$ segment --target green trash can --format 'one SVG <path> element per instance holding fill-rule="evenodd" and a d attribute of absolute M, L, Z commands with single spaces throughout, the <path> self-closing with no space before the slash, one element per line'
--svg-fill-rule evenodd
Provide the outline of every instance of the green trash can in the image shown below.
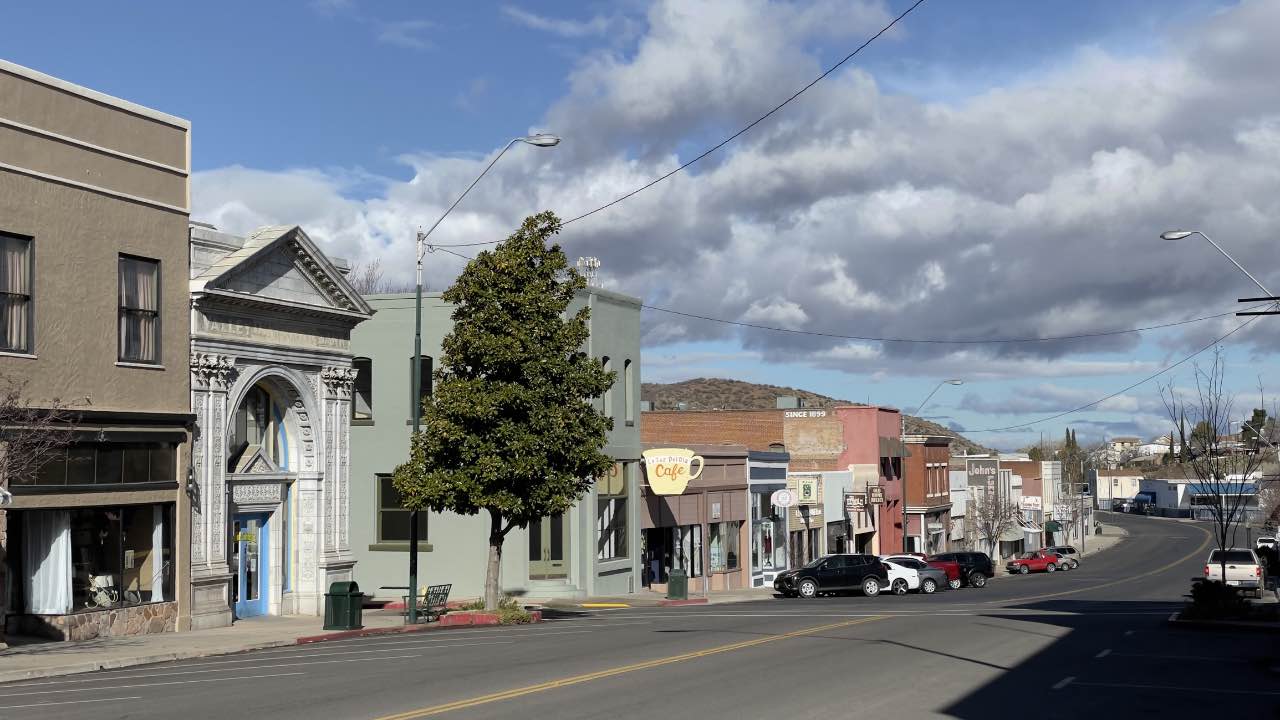
<path fill-rule="evenodd" d="M 324 630 L 357 630 L 362 628 L 362 611 L 363 595 L 360 591 L 357 583 L 353 581 L 339 581 L 331 584 L 329 591 L 325 595 L 325 619 Z"/>
<path fill-rule="evenodd" d="M 667 589 L 667 598 L 674 600 L 688 600 L 688 577 L 686 571 L 682 569 L 677 568 L 670 571 Z"/>

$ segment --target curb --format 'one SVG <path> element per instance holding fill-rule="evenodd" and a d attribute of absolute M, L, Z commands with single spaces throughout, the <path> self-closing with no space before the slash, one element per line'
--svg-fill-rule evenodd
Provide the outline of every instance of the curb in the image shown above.
<path fill-rule="evenodd" d="M 709 603 L 709 599 L 705 597 L 700 598 L 694 598 L 679 600 L 664 599 L 658 601 L 658 606 L 666 607 L 675 606 L 681 606 L 707 604 Z"/>
<path fill-rule="evenodd" d="M 1182 619 L 1179 612 L 1175 612 L 1166 620 L 1166 624 L 1172 627 L 1194 630 L 1280 634 L 1280 623 L 1269 623 L 1242 621 L 1227 621 Z"/>
<path fill-rule="evenodd" d="M 498 613 L 470 612 L 446 613 L 434 624 L 407 625 L 332 632 L 310 636 L 298 637 L 295 641 L 283 643 L 302 645 L 337 640 L 384 635 L 414 633 L 441 630 L 451 627 L 496 626 L 501 624 Z M 530 624 L 543 622 L 542 611 L 529 611 L 531 618 Z"/>

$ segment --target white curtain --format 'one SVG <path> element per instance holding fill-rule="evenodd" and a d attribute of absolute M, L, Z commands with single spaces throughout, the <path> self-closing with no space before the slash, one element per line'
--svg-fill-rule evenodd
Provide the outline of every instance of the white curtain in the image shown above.
<path fill-rule="evenodd" d="M 153 362 L 157 361 L 158 293 L 158 264 L 153 262 L 123 258 L 120 262 L 119 304 L 121 309 L 120 318 L 120 342 L 123 359 L 141 362 Z"/>
<path fill-rule="evenodd" d="M 165 546 L 164 520 L 165 508 L 161 504 L 153 507 L 154 517 L 151 558 L 152 562 L 151 594 L 150 601 L 155 602 L 167 600 L 165 583 Z"/>
<path fill-rule="evenodd" d="M 27 603 L 26 612 L 36 614 L 63 614 L 71 612 L 72 600 L 72 571 L 70 531 L 70 514 L 66 511 L 36 511 L 24 513 L 23 561 L 24 571 L 24 593 Z"/>
<path fill-rule="evenodd" d="M 30 240 L 5 236 L 0 236 L 0 335 L 0 342 L 5 350 L 24 352 L 31 350 L 28 339 L 30 291 L 29 272 L 30 267 L 29 256 Z"/>

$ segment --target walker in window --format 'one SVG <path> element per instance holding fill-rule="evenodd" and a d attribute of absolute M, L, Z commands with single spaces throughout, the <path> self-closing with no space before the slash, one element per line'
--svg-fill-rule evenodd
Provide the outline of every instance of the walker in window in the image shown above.
<path fill-rule="evenodd" d="M 89 595 L 86 601 L 86 608 L 106 608 L 119 605 L 121 597 L 116 587 L 115 577 L 111 575 L 90 575 Z M 125 593 L 125 600 L 131 604 L 138 604 L 141 596 L 135 591 L 129 591 Z"/>

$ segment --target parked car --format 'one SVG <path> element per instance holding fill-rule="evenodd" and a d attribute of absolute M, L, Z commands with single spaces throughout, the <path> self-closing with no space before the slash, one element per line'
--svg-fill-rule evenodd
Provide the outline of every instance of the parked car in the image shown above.
<path fill-rule="evenodd" d="M 979 552 L 950 552 L 929 556 L 925 561 L 930 562 L 956 562 L 959 567 L 961 577 L 964 583 L 970 586 L 980 588 L 985 587 L 987 579 L 994 576 L 994 565 L 991 559 L 987 554 Z"/>
<path fill-rule="evenodd" d="M 846 554 L 834 554 L 817 558 L 801 568 L 784 572 L 778 575 L 774 582 L 774 590 L 785 596 L 811 598 L 823 593 L 859 590 L 865 595 L 874 597 L 890 584 L 888 569 L 877 557 L 870 555 Z"/>
<path fill-rule="evenodd" d="M 1031 572 L 1055 572 L 1064 560 L 1058 554 L 1041 551 L 1021 553 L 1007 562 L 1006 567 L 1010 574 L 1027 574 Z"/>
<path fill-rule="evenodd" d="M 1252 590 L 1255 597 L 1261 598 L 1262 590 L 1266 587 L 1264 569 L 1260 559 L 1255 551 L 1245 548 L 1229 548 L 1224 550 L 1216 549 L 1211 551 L 1204 568 L 1205 581 L 1224 581 L 1228 586 Z M 1225 560 L 1226 574 L 1223 578 L 1223 566 Z"/>
<path fill-rule="evenodd" d="M 1053 553 L 1061 556 L 1068 562 L 1069 566 L 1063 565 L 1062 570 L 1079 568 L 1080 563 L 1078 551 L 1072 546 L 1052 546 L 1050 547 L 1042 548 L 1040 552 Z"/>
<path fill-rule="evenodd" d="M 916 590 L 924 594 L 932 594 L 940 588 L 948 588 L 948 578 L 944 570 L 930 566 L 922 560 L 912 557 L 895 556 L 891 558 L 884 558 L 883 561 L 888 567 L 890 582 L 890 589 L 896 594 L 904 594 L 909 590 Z"/>
<path fill-rule="evenodd" d="M 963 584 L 961 567 L 958 562 L 951 560 L 924 559 L 923 562 L 930 567 L 941 570 L 945 573 L 947 586 L 951 589 L 959 589 Z M 899 559 L 905 559 L 922 560 L 921 556 L 914 554 L 885 555 L 884 560 L 895 561 Z"/>

